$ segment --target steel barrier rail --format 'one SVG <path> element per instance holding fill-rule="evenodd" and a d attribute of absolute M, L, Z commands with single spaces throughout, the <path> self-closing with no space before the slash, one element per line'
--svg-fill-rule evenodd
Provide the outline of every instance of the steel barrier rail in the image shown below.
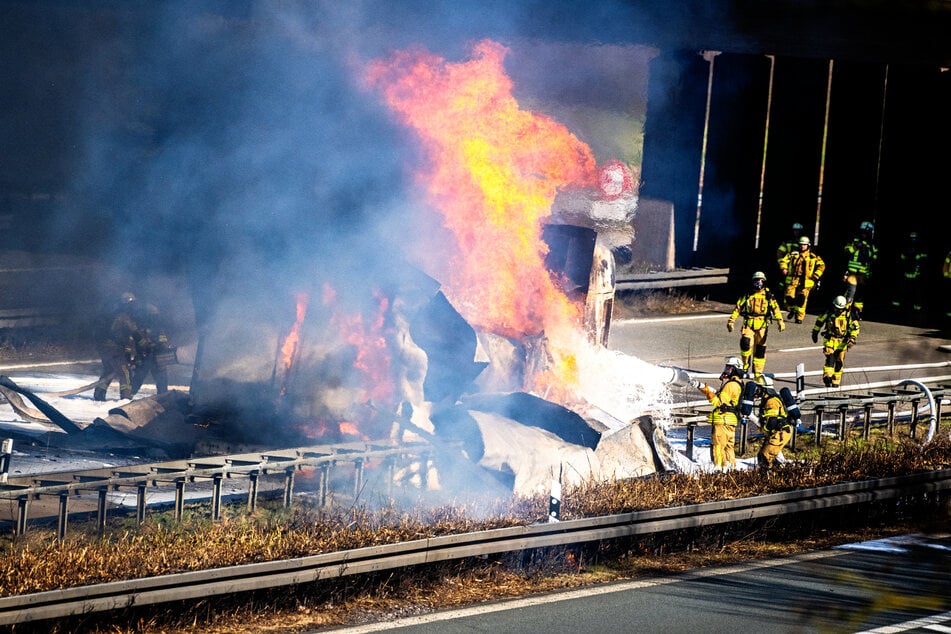
<path fill-rule="evenodd" d="M 137 516 L 144 520 L 145 492 L 146 487 L 175 487 L 176 518 L 180 519 L 184 501 L 184 483 L 205 480 L 213 481 L 214 488 L 211 495 L 214 520 L 219 518 L 222 480 L 236 476 L 249 478 L 249 507 L 253 508 L 259 476 L 270 474 L 285 474 L 284 501 L 289 506 L 293 490 L 293 473 L 306 468 L 316 468 L 320 474 L 319 488 L 322 503 L 326 499 L 329 468 L 340 463 L 352 464 L 354 469 L 354 491 L 358 490 L 363 473 L 362 468 L 368 461 L 418 457 L 433 450 L 429 443 L 389 443 L 379 442 L 324 445 L 256 453 L 219 456 L 130 466 L 119 469 L 96 469 L 78 472 L 58 473 L 10 478 L 0 485 L 0 500 L 17 501 L 16 534 L 25 534 L 29 512 L 29 502 L 44 496 L 59 498 L 59 536 L 63 537 L 67 522 L 69 497 L 84 491 L 99 492 L 99 528 L 104 529 L 106 494 L 124 487 L 138 489 Z"/>
<path fill-rule="evenodd" d="M 616 272 L 615 292 L 692 286 L 716 285 L 728 283 L 730 268 L 713 268 L 707 267 L 705 268 L 677 269 L 672 271 L 660 271 L 645 273 L 632 273 L 621 269 Z"/>
<path fill-rule="evenodd" d="M 5 597 L 0 597 L 0 624 L 15 624 L 111 610 L 299 584 L 457 559 L 556 546 L 562 546 L 690 528 L 707 527 L 721 524 L 914 496 L 945 494 L 951 490 L 951 469 L 898 477 L 846 483 L 754 497 L 648 510 L 615 515 L 496 529 L 481 532 L 450 535 L 270 562 L 265 562 Z"/>

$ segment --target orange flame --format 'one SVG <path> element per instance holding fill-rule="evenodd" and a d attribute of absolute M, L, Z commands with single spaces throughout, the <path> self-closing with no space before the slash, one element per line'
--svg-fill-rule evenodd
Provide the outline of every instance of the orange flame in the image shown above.
<path fill-rule="evenodd" d="M 454 64 L 422 51 L 405 51 L 371 65 L 367 76 L 372 84 L 381 86 L 387 102 L 420 137 L 432 162 L 426 173 L 419 175 L 427 186 L 430 201 L 444 217 L 445 224 L 455 235 L 458 251 L 450 265 L 444 291 L 458 311 L 475 327 L 505 336 L 522 337 L 549 331 L 556 324 L 575 324 L 580 319 L 580 307 L 571 303 L 553 282 L 543 262 L 548 249 L 541 237 L 542 220 L 548 217 L 557 191 L 565 186 L 597 183 L 596 165 L 591 151 L 562 125 L 542 115 L 522 110 L 511 93 L 512 85 L 501 64 L 508 49 L 493 41 L 484 41 L 476 45 L 472 61 Z"/>
<path fill-rule="evenodd" d="M 281 357 L 285 374 L 290 371 L 296 353 L 299 345 L 300 337 L 300 333 L 306 313 L 309 300 L 309 296 L 306 293 L 300 292 L 296 294 L 296 318 L 293 327 L 281 346 Z"/>
<path fill-rule="evenodd" d="M 456 250 L 443 283 L 445 295 L 470 324 L 482 330 L 517 339 L 544 333 L 549 341 L 553 371 L 558 379 L 537 377 L 545 383 L 575 383 L 578 365 L 572 352 L 579 340 L 583 307 L 570 301 L 552 278 L 543 262 L 548 249 L 541 236 L 542 225 L 560 188 L 598 185 L 599 176 L 591 150 L 562 125 L 543 115 L 522 110 L 512 94 L 512 83 L 502 67 L 507 48 L 489 39 L 476 44 L 471 61 L 453 64 L 422 50 L 405 50 L 368 66 L 368 84 L 380 87 L 389 106 L 417 133 L 432 163 L 418 176 L 426 186 L 430 202 L 443 216 L 446 227 L 456 236 Z"/>
<path fill-rule="evenodd" d="M 384 332 L 385 318 L 389 305 L 389 299 L 377 290 L 374 294 L 374 313 L 365 321 L 364 316 L 358 313 L 346 314 L 337 305 L 330 320 L 337 328 L 341 340 L 355 347 L 356 351 L 354 366 L 362 378 L 361 385 L 369 401 L 386 404 L 394 404 L 396 389 L 392 368 L 392 358 Z M 330 300 L 336 297 L 336 293 L 325 287 L 324 300 Z"/>

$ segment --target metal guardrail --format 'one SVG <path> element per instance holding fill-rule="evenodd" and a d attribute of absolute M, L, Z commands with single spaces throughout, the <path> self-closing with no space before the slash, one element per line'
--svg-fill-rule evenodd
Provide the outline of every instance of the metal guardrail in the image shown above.
<path fill-rule="evenodd" d="M 891 478 L 845 483 L 760 496 L 612 515 L 443 536 L 322 554 L 287 560 L 258 563 L 5 597 L 0 597 L 0 624 L 12 624 L 204 597 L 308 583 L 320 580 L 458 559 L 556 546 L 564 546 L 736 522 L 867 503 L 951 492 L 951 469 Z"/>
<path fill-rule="evenodd" d="M 43 497 L 59 498 L 57 535 L 64 538 L 68 522 L 70 498 L 84 491 L 98 493 L 97 520 L 100 532 L 105 529 L 108 493 L 124 488 L 137 490 L 137 519 L 144 522 L 146 506 L 146 493 L 149 487 L 174 487 L 174 506 L 176 520 L 183 517 L 186 483 L 203 480 L 212 482 L 212 519 L 220 519 L 223 480 L 236 477 L 248 477 L 248 509 L 253 511 L 256 505 L 261 477 L 271 474 L 283 475 L 283 505 L 290 506 L 293 497 L 295 472 L 311 468 L 318 474 L 317 497 L 319 505 L 326 505 L 332 468 L 344 465 L 348 467 L 355 497 L 361 489 L 365 465 L 372 461 L 382 461 L 392 472 L 398 461 L 415 459 L 433 450 L 429 443 L 387 443 L 380 442 L 312 446 L 250 454 L 227 455 L 124 467 L 120 469 L 98 469 L 41 476 L 10 478 L 5 482 L 0 482 L 0 500 L 16 501 L 17 505 L 15 533 L 21 535 L 26 533 L 31 501 Z"/>
<path fill-rule="evenodd" d="M 730 268 L 711 268 L 700 268 L 680 269 L 672 271 L 662 271 L 646 273 L 630 273 L 617 270 L 615 291 L 627 291 L 681 287 L 726 284 L 729 280 Z"/>

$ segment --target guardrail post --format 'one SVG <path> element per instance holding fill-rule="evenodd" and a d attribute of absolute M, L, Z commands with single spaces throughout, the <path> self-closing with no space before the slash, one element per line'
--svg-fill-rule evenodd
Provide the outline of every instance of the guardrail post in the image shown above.
<path fill-rule="evenodd" d="M 864 405 L 864 416 L 863 439 L 868 440 L 870 436 L 871 416 L 872 406 L 871 402 Z"/>
<path fill-rule="evenodd" d="M 353 495 L 355 499 L 358 499 L 363 485 L 364 465 L 364 461 L 360 458 L 356 458 L 354 461 L 354 486 Z"/>
<path fill-rule="evenodd" d="M 887 417 L 887 432 L 889 437 L 894 437 L 895 419 L 895 410 L 897 402 L 893 400 L 894 401 L 888 401 L 887 406 L 888 410 Z"/>
<path fill-rule="evenodd" d="M 692 461 L 694 457 L 694 447 L 695 431 L 697 424 L 692 421 L 687 423 L 686 452 L 686 457 Z"/>
<path fill-rule="evenodd" d="M 174 513 L 176 521 L 181 521 L 183 517 L 184 506 L 185 480 L 184 478 L 179 478 L 175 480 L 175 492 Z"/>
<path fill-rule="evenodd" d="M 918 418 L 918 414 L 920 399 L 914 399 L 911 401 L 912 405 L 912 411 L 910 425 L 910 435 L 912 439 L 915 439 L 917 435 Z"/>
<path fill-rule="evenodd" d="M 843 405 L 839 407 L 839 439 L 844 442 L 847 438 L 847 406 Z"/>
<path fill-rule="evenodd" d="M 934 399 L 935 403 L 935 432 L 936 434 L 940 432 L 940 426 L 942 413 L 941 411 L 941 407 L 943 396 L 939 396 Z"/>
<path fill-rule="evenodd" d="M 283 504 L 285 508 L 290 507 L 292 502 L 294 483 L 295 471 L 295 467 L 290 467 L 285 470 Z"/>
<path fill-rule="evenodd" d="M 254 512 L 256 508 L 258 494 L 259 478 L 259 471 L 253 471 L 249 473 L 249 488 L 247 504 L 247 508 L 248 512 Z"/>
<path fill-rule="evenodd" d="M 59 494 L 59 508 L 57 530 L 57 535 L 60 540 L 64 539 L 66 534 L 68 518 L 68 505 L 69 491 L 64 491 Z"/>
<path fill-rule="evenodd" d="M 136 484 L 137 490 L 136 521 L 138 525 L 144 523 L 147 505 L 146 496 L 147 482 L 140 482 Z"/>
<path fill-rule="evenodd" d="M 18 507 L 16 527 L 16 535 L 20 536 L 25 535 L 27 527 L 27 520 L 30 500 L 30 496 L 27 495 L 18 497 Z"/>
<path fill-rule="evenodd" d="M 824 408 L 821 404 L 815 407 L 814 419 L 815 433 L 815 443 L 817 447 L 821 446 L 822 424 L 822 419 Z"/>
<path fill-rule="evenodd" d="M 98 490 L 97 524 L 97 529 L 100 535 L 105 533 L 107 506 L 107 501 L 108 487 L 100 487 Z"/>
<path fill-rule="evenodd" d="M 8 481 L 8 474 L 12 456 L 13 438 L 8 438 L 3 440 L 0 446 L 0 483 L 4 483 Z"/>
<path fill-rule="evenodd" d="M 213 486 L 212 509 L 212 519 L 216 521 L 220 519 L 221 515 L 221 505 L 222 483 L 223 477 L 221 473 L 213 475 Z"/>
<path fill-rule="evenodd" d="M 322 463 L 318 469 L 319 476 L 318 489 L 319 506 L 324 507 L 327 505 L 329 472 L 330 467 L 330 463 Z"/>

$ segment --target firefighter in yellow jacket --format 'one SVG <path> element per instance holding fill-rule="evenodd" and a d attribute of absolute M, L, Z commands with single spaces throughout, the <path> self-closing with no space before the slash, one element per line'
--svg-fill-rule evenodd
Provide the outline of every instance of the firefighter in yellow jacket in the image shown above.
<path fill-rule="evenodd" d="M 871 277 L 873 264 L 877 261 L 878 249 L 873 243 L 874 225 L 868 221 L 863 221 L 860 225 L 858 233 L 854 238 L 845 245 L 846 271 L 842 277 L 846 287 L 843 295 L 848 303 L 852 306 L 854 317 L 859 320 L 864 307 L 864 299 L 859 291 Z"/>
<path fill-rule="evenodd" d="M 846 352 L 856 343 L 860 330 L 859 320 L 845 297 L 840 295 L 835 298 L 831 309 L 818 317 L 812 331 L 812 341 L 817 344 L 820 332 L 824 338 L 823 345 L 823 353 L 825 357 L 823 369 L 823 382 L 826 387 L 836 387 L 840 386 Z"/>
<path fill-rule="evenodd" d="M 737 319 L 743 317 L 741 332 L 740 346 L 743 372 L 755 377 L 764 371 L 769 324 L 775 319 L 781 333 L 785 328 L 781 309 L 775 297 L 766 286 L 766 275 L 758 270 L 752 277 L 752 290 L 737 300 L 735 307 L 727 321 L 727 330 L 732 333 Z"/>
<path fill-rule="evenodd" d="M 736 464 L 734 448 L 735 444 L 736 426 L 740 416 L 739 405 L 743 389 L 742 377 L 743 373 L 740 360 L 736 357 L 728 357 L 723 371 L 720 376 L 721 385 L 718 391 L 710 386 L 696 381 L 692 384 L 702 392 L 714 407 L 708 418 L 711 425 L 711 459 L 715 469 L 734 468 Z"/>
<path fill-rule="evenodd" d="M 757 465 L 765 470 L 773 466 L 779 455 L 792 438 L 793 422 L 789 420 L 785 406 L 779 394 L 774 388 L 773 379 L 765 374 L 757 378 L 758 387 L 754 397 L 760 400 L 755 422 L 764 433 L 763 443 L 757 455 Z"/>
<path fill-rule="evenodd" d="M 788 312 L 787 319 L 793 320 L 797 323 L 803 323 L 806 311 L 809 294 L 818 285 L 826 266 L 822 258 L 811 250 L 810 239 L 806 236 L 802 236 L 799 240 L 798 250 L 787 254 L 779 264 L 785 278 L 785 308 Z"/>

